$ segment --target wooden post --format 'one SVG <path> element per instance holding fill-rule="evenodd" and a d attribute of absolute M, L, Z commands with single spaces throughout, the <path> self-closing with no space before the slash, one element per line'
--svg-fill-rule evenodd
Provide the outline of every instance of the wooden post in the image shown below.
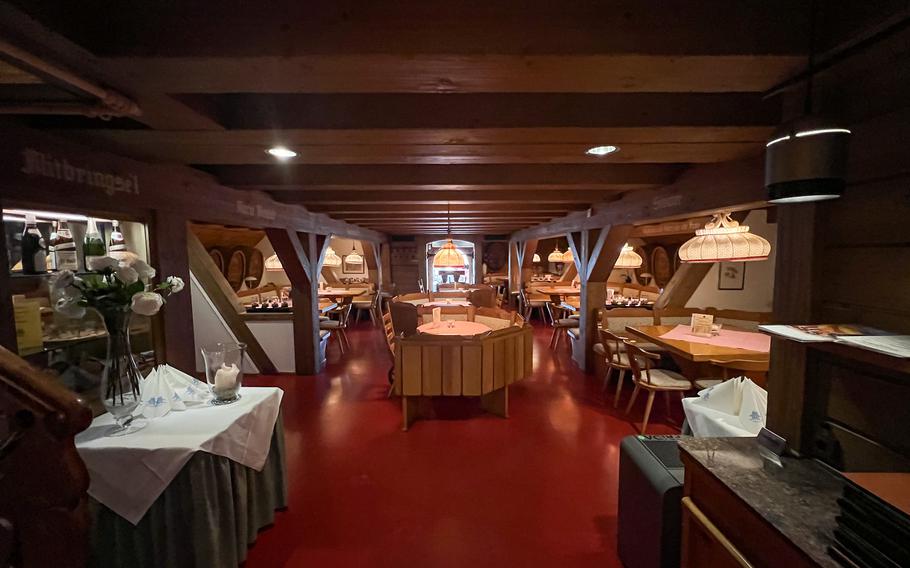
<path fill-rule="evenodd" d="M 533 258 L 536 252 L 538 241 L 537 239 L 529 239 L 523 243 L 522 250 L 520 284 L 523 289 L 525 282 L 529 281 L 533 272 Z"/>
<path fill-rule="evenodd" d="M 382 241 L 379 246 L 380 249 L 381 285 L 382 290 L 391 290 L 393 284 L 391 266 L 391 252 L 390 243 L 386 241 Z"/>
<path fill-rule="evenodd" d="M 366 265 L 368 280 L 378 288 L 380 281 L 380 273 L 381 269 L 378 246 L 372 242 L 366 241 L 361 241 L 364 261 Z"/>
<path fill-rule="evenodd" d="M 818 289 L 817 251 L 820 247 L 816 230 L 818 205 L 811 204 L 789 205 L 778 208 L 778 228 L 773 305 L 775 323 L 797 324 L 814 323 L 817 309 L 813 291 Z M 805 435 L 803 424 L 806 390 L 808 351 L 806 345 L 772 337 L 772 344 L 767 389 L 771 403 L 768 407 L 767 427 L 789 440 L 790 446 L 798 451 L 810 442 L 801 438 Z"/>
<path fill-rule="evenodd" d="M 509 292 L 516 292 L 520 290 L 520 281 L 521 265 L 519 257 L 519 241 L 510 240 L 508 244 L 509 255 L 508 256 L 508 260 Z"/>
<path fill-rule="evenodd" d="M 630 224 L 609 226 L 598 230 L 588 230 L 569 234 L 569 245 L 573 253 L 580 282 L 580 314 L 579 339 L 582 349 L 577 349 L 573 355 L 580 368 L 587 372 L 594 370 L 595 364 L 593 346 L 597 341 L 597 321 L 599 310 L 605 306 L 606 283 L 620 253 L 634 227 Z"/>
<path fill-rule="evenodd" d="M 168 298 L 166 308 L 162 311 L 163 327 L 164 361 L 177 368 L 189 371 L 196 370 L 196 360 L 193 315 L 190 287 L 190 269 L 187 231 L 188 233 L 187 219 L 183 215 L 161 210 L 155 212 L 152 227 L 153 237 L 151 241 L 153 248 L 152 255 L 158 270 L 159 279 L 172 275 L 182 278 L 186 285 L 185 290 Z"/>
<path fill-rule="evenodd" d="M 295 359 L 295 372 L 299 375 L 315 375 L 321 370 L 321 366 L 318 309 L 318 275 L 321 269 L 326 247 L 329 241 L 328 237 L 311 233 L 300 233 L 285 229 L 266 229 L 266 233 L 291 283 L 291 297 L 293 305 L 293 324 Z"/>

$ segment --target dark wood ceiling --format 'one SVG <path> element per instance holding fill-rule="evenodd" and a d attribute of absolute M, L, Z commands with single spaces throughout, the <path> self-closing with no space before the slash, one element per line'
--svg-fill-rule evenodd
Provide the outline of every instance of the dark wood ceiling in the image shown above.
<path fill-rule="evenodd" d="M 105 122 L 67 117 L 32 117 L 30 123 L 88 143 L 148 160 L 193 165 L 231 186 L 267 191 L 280 200 L 391 234 L 445 233 L 449 208 L 453 230 L 460 233 L 507 233 L 620 197 L 621 193 L 668 185 L 692 164 L 720 162 L 761 154 L 763 142 L 781 118 L 780 101 L 761 94 L 805 67 L 807 1 L 668 0 L 595 2 L 413 0 L 255 3 L 246 1 L 158 3 L 138 0 L 80 2 L 77 11 L 69 3 L 46 0 L 14 0 L 0 5 L 0 30 L 5 36 L 98 79 L 134 98 L 145 112 L 140 119 Z M 843 8 L 835 19 L 843 35 L 877 17 L 880 11 L 859 6 Z M 0 68 L 0 83 L 35 89 L 33 77 Z M 275 144 L 297 150 L 298 157 L 280 164 L 264 152 Z M 619 145 L 620 151 L 602 158 L 584 154 L 588 147 L 603 144 Z"/>

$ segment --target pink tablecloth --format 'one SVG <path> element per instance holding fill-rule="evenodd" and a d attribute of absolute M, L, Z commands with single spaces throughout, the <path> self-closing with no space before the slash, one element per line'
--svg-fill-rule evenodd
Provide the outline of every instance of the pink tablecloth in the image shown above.
<path fill-rule="evenodd" d="M 437 335 L 464 336 L 472 336 L 488 332 L 492 330 L 489 326 L 476 322 L 462 321 L 443 321 L 438 323 L 428 323 L 420 326 L 416 329 L 422 333 Z"/>
<path fill-rule="evenodd" d="M 661 336 L 662 339 L 679 340 L 722 347 L 735 348 L 767 353 L 770 351 L 771 336 L 760 333 L 738 331 L 721 329 L 719 335 L 711 337 L 703 337 L 691 334 L 689 325 L 677 325 L 673 330 Z"/>

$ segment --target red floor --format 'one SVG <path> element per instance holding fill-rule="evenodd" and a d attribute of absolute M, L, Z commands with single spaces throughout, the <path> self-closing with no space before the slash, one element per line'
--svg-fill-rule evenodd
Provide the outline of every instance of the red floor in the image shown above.
<path fill-rule="evenodd" d="M 599 381 L 578 371 L 564 345 L 555 356 L 547 347 L 549 329 L 538 329 L 535 335 L 535 372 L 531 378 L 510 388 L 510 419 L 481 414 L 472 400 L 446 399 L 435 405 L 438 419 L 418 421 L 409 432 L 401 432 L 400 400 L 386 398 L 389 359 L 381 332 L 365 324 L 349 333 L 354 348 L 341 358 L 334 344 L 330 345 L 327 370 L 315 377 L 285 375 L 252 379 L 248 384 L 277 385 L 285 390 L 283 406 L 290 494 L 288 510 L 277 515 L 275 526 L 263 531 L 249 554 L 247 567 L 451 567 L 618 567 L 615 538 L 616 528 L 618 445 L 623 437 L 637 432 L 625 416 L 601 399 Z M 676 428 L 665 423 L 661 404 L 657 404 L 649 433 L 674 433 Z M 640 421 L 644 400 L 630 414 Z"/>

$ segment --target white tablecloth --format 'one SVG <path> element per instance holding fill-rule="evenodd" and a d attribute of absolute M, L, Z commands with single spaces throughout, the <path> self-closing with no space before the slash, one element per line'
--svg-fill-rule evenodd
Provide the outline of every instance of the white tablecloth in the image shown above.
<path fill-rule="evenodd" d="M 241 391 L 241 399 L 233 404 L 207 407 L 171 413 L 164 417 L 150 421 L 144 429 L 129 435 L 114 437 L 106 436 L 115 422 L 109 414 L 98 416 L 89 428 L 76 437 L 76 446 L 89 471 L 90 485 L 88 494 L 135 525 L 196 451 L 202 451 L 225 457 L 258 471 L 262 469 L 269 451 L 271 438 L 280 407 L 283 391 L 273 387 L 243 387 Z"/>

